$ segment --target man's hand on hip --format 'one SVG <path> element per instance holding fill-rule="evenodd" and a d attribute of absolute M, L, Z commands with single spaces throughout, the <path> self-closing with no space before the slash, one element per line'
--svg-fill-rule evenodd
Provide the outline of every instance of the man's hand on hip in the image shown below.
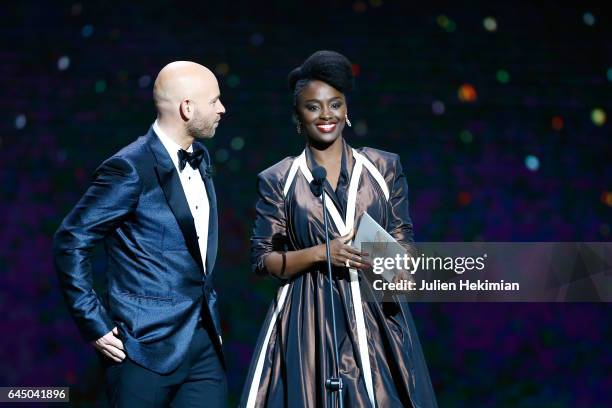
<path fill-rule="evenodd" d="M 126 357 L 122 341 L 117 337 L 119 333 L 117 327 L 114 327 L 113 329 L 102 337 L 95 341 L 92 341 L 91 344 L 99 351 L 103 354 L 111 359 L 116 362 L 122 362 Z"/>

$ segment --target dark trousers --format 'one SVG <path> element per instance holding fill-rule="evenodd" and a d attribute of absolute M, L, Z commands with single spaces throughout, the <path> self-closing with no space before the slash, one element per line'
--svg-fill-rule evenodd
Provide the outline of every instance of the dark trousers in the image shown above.
<path fill-rule="evenodd" d="M 166 375 L 160 375 L 134 363 L 127 358 L 121 363 L 106 363 L 105 373 L 109 403 L 111 407 L 227 407 L 227 384 L 225 371 L 213 344 L 206 329 L 199 324 L 190 343 L 189 350 L 180 366 L 174 371 Z"/>

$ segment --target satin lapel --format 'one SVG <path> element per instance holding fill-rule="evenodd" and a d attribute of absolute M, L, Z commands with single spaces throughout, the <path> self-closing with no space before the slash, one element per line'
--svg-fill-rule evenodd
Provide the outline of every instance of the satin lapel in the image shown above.
<path fill-rule="evenodd" d="M 205 185 L 206 190 L 209 202 L 209 220 L 207 245 L 206 268 L 207 274 L 213 273 L 218 247 L 218 219 L 216 194 L 212 178 L 212 169 L 210 161 L 210 156 L 207 149 L 201 144 L 198 145 L 205 151 L 204 159 L 199 166 L 199 170 Z"/>
<path fill-rule="evenodd" d="M 149 145 L 155 158 L 156 162 L 155 169 L 158 177 L 158 181 L 164 193 L 167 202 L 178 223 L 184 237 L 189 252 L 203 273 L 203 268 L 194 221 L 177 171 L 165 148 L 155 133 L 150 129 L 151 136 Z"/>

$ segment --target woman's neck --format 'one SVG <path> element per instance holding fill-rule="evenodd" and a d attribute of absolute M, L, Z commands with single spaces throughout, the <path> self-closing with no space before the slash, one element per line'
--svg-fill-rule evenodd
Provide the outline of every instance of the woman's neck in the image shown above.
<path fill-rule="evenodd" d="M 342 141 L 342 137 L 340 136 L 332 143 L 328 145 L 323 146 L 314 144 L 309 142 L 309 144 L 313 157 L 318 164 L 327 167 L 327 165 L 335 163 L 340 163 L 342 156 L 343 145 Z"/>

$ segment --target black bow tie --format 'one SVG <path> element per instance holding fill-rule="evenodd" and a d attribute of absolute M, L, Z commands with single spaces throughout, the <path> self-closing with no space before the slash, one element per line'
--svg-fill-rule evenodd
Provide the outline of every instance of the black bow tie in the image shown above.
<path fill-rule="evenodd" d="M 192 153 L 190 153 L 182 149 L 178 150 L 179 166 L 179 171 L 182 171 L 185 167 L 187 162 L 194 170 L 198 168 L 203 159 L 204 153 L 203 149 L 194 149 Z"/>

